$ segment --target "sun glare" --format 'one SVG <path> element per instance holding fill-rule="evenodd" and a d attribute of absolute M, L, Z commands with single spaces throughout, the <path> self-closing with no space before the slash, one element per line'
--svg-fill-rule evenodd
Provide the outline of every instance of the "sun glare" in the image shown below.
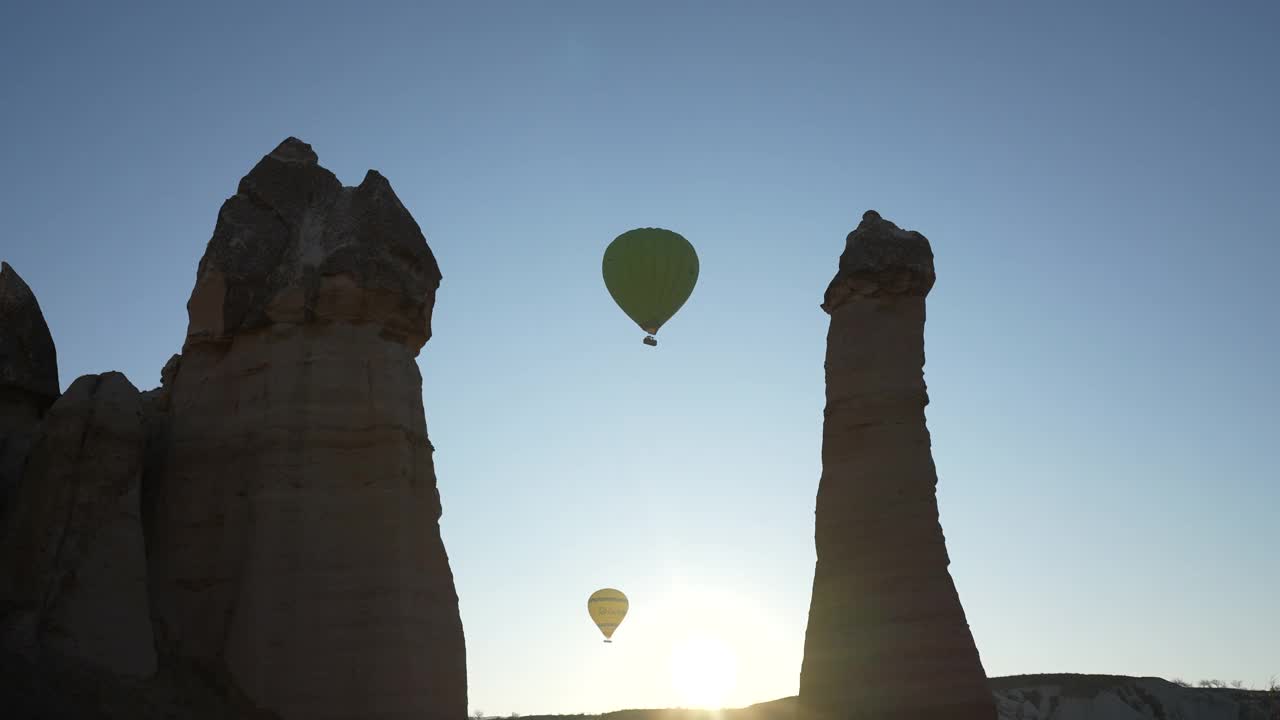
<path fill-rule="evenodd" d="M 671 661 L 672 679 L 679 703 L 686 708 L 717 709 L 723 707 L 736 681 L 736 659 L 727 645 L 717 639 L 707 636 L 694 636 L 685 639 L 674 648 Z"/>

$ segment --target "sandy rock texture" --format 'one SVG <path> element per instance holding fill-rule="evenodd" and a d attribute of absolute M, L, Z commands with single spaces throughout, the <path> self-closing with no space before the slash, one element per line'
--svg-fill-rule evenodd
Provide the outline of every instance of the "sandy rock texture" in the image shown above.
<path fill-rule="evenodd" d="M 932 251 L 924 235 L 903 230 L 870 210 L 847 239 L 838 272 L 828 288 L 822 308 L 831 315 L 826 352 L 826 403 L 822 450 L 823 471 L 817 496 L 815 537 L 817 560 L 801 673 L 799 703 L 805 718 L 873 718 L 877 720 L 993 720 L 996 711 L 976 647 L 951 576 L 935 494 L 937 479 L 924 412 L 928 399 L 923 378 L 925 299 L 935 280 Z"/>
<path fill-rule="evenodd" d="M 155 516 L 149 568 L 162 653 L 222 668 L 253 703 L 289 719 L 461 718 L 467 715 L 465 651 L 456 591 L 439 528 L 441 508 L 423 410 L 416 355 L 431 335 L 431 314 L 441 273 L 420 229 L 384 178 L 371 170 L 358 187 L 343 187 L 305 143 L 290 137 L 257 164 L 223 205 L 188 302 L 189 326 L 182 355 L 166 366 L 165 387 L 147 400 L 164 421 L 152 423 L 151 512 Z"/>

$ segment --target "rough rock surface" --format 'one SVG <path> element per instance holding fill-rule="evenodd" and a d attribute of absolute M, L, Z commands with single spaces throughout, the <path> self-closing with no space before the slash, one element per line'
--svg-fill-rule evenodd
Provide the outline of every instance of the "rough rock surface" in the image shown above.
<path fill-rule="evenodd" d="M 292 718 L 462 718 L 467 713 L 465 653 L 457 596 L 439 528 L 441 509 L 423 411 L 416 355 L 427 339 L 440 271 L 416 223 L 381 176 L 371 170 L 358 188 L 342 187 L 306 144 L 291 137 L 258 163 L 223 206 L 188 303 L 189 327 L 181 360 L 165 368 L 173 380 L 149 402 L 168 413 L 148 505 L 154 518 L 151 576 L 163 653 L 226 669 L 235 683 L 258 706 Z"/>
<path fill-rule="evenodd" d="M 320 166 L 311 146 L 290 137 L 264 158 L 239 184 L 238 192 L 222 205 L 213 236 L 198 267 L 196 286 L 188 303 L 189 319 L 187 345 L 232 341 L 236 336 L 281 325 L 304 325 L 338 321 L 368 324 L 385 337 L 417 352 L 431 336 L 430 319 L 442 273 L 418 226 L 383 176 L 371 169 L 357 188 L 344 187 L 331 172 Z"/>
<path fill-rule="evenodd" d="M 51 335 L 36 298 L 29 287 L 8 263 L 0 262 L 0 521 L 3 520 L 9 497 L 16 487 L 32 436 L 41 417 L 58 396 L 59 390 L 56 351 Z"/>
<path fill-rule="evenodd" d="M 923 378 L 925 297 L 935 281 L 932 252 L 924 235 L 902 230 L 870 210 L 848 238 L 838 272 L 827 291 L 822 308 L 831 315 L 826 354 L 826 404 L 822 451 L 823 471 L 816 504 L 816 567 L 801 674 L 799 700 L 805 718 L 874 718 L 878 720 L 992 720 L 996 712 L 976 647 L 950 574 L 935 494 L 937 480 L 924 413 L 928 399 Z"/>
<path fill-rule="evenodd" d="M 23 482 L 14 497 L 16 509 L 6 526 L 0 550 L 0 600 L 10 644 L 25 634 L 25 643 L 85 661 L 119 675 L 144 677 L 154 673 L 156 662 L 147 593 L 145 549 L 139 499 L 145 441 L 138 391 L 119 372 L 79 377 L 49 410 L 32 447 Z"/>

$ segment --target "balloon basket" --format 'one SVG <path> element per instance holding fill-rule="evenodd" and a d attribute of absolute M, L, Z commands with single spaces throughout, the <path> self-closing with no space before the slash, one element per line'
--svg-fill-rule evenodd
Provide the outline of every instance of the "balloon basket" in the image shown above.
<path fill-rule="evenodd" d="M 652 347 L 656 347 L 658 341 L 651 335 L 649 335 L 644 338 L 643 342 L 644 344 Z"/>
<path fill-rule="evenodd" d="M 606 643 L 610 643 L 610 645 L 612 641 L 610 639 L 606 639 L 602 642 Z"/>

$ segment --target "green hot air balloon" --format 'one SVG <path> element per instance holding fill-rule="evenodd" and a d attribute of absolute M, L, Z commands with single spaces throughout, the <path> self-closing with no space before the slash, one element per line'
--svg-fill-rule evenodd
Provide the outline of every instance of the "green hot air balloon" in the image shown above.
<path fill-rule="evenodd" d="M 607 289 L 617 304 L 647 335 L 643 342 L 656 347 L 655 334 L 686 302 L 695 286 L 699 272 L 699 263 L 696 251 L 686 239 L 673 231 L 656 228 L 642 228 L 628 231 L 615 238 L 605 250 L 602 271 Z"/>

